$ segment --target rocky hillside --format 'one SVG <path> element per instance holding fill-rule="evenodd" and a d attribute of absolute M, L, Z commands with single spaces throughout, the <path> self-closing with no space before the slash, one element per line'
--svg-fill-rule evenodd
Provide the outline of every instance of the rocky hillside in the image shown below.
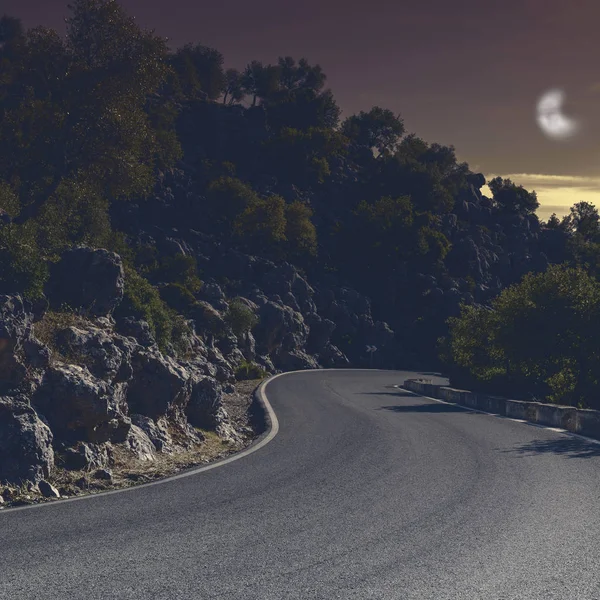
<path fill-rule="evenodd" d="M 401 116 L 378 106 L 343 119 L 320 66 L 282 56 L 273 65 L 251 60 L 242 72 L 224 67 L 224 57 L 215 49 L 196 44 L 170 51 L 164 38 L 142 29 L 115 0 L 72 0 L 65 37 L 44 27 L 27 31 L 17 18 L 0 17 L 0 482 L 43 481 L 54 465 L 73 470 L 108 469 L 123 448 L 142 462 L 201 442 L 205 435 L 238 441 L 243 433 L 228 416 L 223 400 L 237 380 L 255 380 L 278 371 L 326 367 L 439 368 L 438 341 L 448 334 L 447 318 L 459 315 L 462 306 L 488 306 L 497 295 L 528 272 L 543 272 L 550 263 L 570 260 L 597 263 L 600 245 L 570 245 L 575 221 L 539 223 L 536 195 L 501 177 L 488 182 L 493 197 L 482 195 L 485 178 L 457 160 L 453 147 L 427 142 L 406 131 Z M 371 357 L 366 346 L 378 348 Z"/>

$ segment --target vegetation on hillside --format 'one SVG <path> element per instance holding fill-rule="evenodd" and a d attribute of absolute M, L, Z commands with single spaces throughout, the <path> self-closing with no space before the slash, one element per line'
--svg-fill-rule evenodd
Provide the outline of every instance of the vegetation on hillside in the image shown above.
<path fill-rule="evenodd" d="M 203 319 L 204 309 L 197 299 L 202 277 L 193 259 L 164 260 L 151 245 L 132 241 L 126 207 L 138 207 L 137 217 L 153 225 L 209 233 L 224 245 L 277 261 L 290 261 L 317 281 L 324 277 L 341 286 L 351 286 L 372 298 L 374 318 L 384 319 L 400 334 L 407 358 L 431 365 L 436 361 L 435 342 L 441 336 L 443 360 L 457 379 L 479 386 L 501 385 L 508 393 L 517 389 L 556 401 L 582 403 L 594 393 L 597 348 L 593 338 L 600 257 L 599 219 L 595 207 L 579 202 L 562 221 L 554 216 L 540 227 L 536 194 L 500 177 L 488 182 L 493 198 L 480 194 L 485 178 L 457 160 L 453 147 L 428 142 L 406 132 L 401 116 L 378 106 L 343 119 L 321 66 L 283 56 L 270 65 L 251 59 L 243 70 L 228 68 L 220 51 L 195 43 L 170 52 L 164 39 L 140 28 L 115 0 L 73 0 L 65 37 L 43 26 L 25 31 L 19 20 L 5 15 L 0 24 L 0 292 L 20 293 L 33 300 L 43 295 L 49 265 L 66 249 L 79 243 L 118 251 L 126 263 L 126 296 L 117 313 L 144 317 L 163 347 L 168 348 L 185 317 Z M 422 288 L 423 279 L 450 280 L 449 289 L 464 298 L 485 292 L 497 277 L 501 287 L 516 283 L 523 273 L 514 264 L 530 256 L 529 243 L 551 263 L 571 265 L 528 276 L 493 300 L 465 302 L 460 316 L 435 299 L 448 290 Z M 152 197 L 175 168 L 190 176 L 193 190 L 186 197 L 175 194 L 167 216 L 152 223 Z M 240 335 L 253 324 L 242 305 L 233 303 L 227 318 Z M 508 265 L 500 278 L 489 264 L 500 248 L 507 248 Z"/>

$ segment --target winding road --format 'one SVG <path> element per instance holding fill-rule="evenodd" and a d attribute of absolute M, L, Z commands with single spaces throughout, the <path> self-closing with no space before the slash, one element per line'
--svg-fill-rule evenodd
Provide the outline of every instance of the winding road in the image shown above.
<path fill-rule="evenodd" d="M 277 436 L 253 453 L 205 472 L 123 492 L 29 508 L 0 511 L 0 599 L 74 599 L 365 600 L 369 599 L 600 600 L 600 446 L 565 434 L 436 402 L 394 387 L 416 374 L 398 371 L 326 370 L 287 374 L 271 380 L 264 389 L 280 423 Z"/>

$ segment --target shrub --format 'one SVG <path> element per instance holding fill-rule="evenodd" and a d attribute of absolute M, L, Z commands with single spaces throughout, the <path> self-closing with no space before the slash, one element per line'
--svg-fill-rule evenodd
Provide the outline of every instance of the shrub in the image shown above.
<path fill-rule="evenodd" d="M 159 288 L 160 297 L 172 308 L 181 313 L 188 314 L 196 307 L 197 301 L 193 294 L 184 286 L 179 283 L 169 283 Z"/>
<path fill-rule="evenodd" d="M 162 282 L 178 284 L 185 287 L 191 292 L 196 292 L 200 290 L 202 284 L 197 274 L 197 264 L 195 258 L 191 256 L 181 254 L 177 254 L 173 256 L 162 257 L 153 271 L 148 275 L 157 282 Z"/>
<path fill-rule="evenodd" d="M 115 312 L 115 316 L 127 316 L 131 315 L 146 320 L 160 348 L 165 349 L 172 338 L 173 322 L 175 316 L 174 311 L 170 310 L 162 299 L 158 290 L 134 270 L 126 265 L 125 270 L 125 291 L 123 300 Z"/>
<path fill-rule="evenodd" d="M 266 377 L 268 373 L 261 367 L 255 363 L 246 361 L 242 361 L 242 362 L 235 372 L 235 376 L 237 380 L 241 380 L 262 379 Z"/>
<path fill-rule="evenodd" d="M 238 337 L 251 330 L 258 324 L 259 320 L 252 310 L 244 304 L 239 299 L 235 299 L 230 302 L 228 312 L 224 315 L 224 319 L 231 328 L 234 333 Z"/>
<path fill-rule="evenodd" d="M 23 225 L 9 224 L 0 228 L 0 292 L 5 293 L 21 293 L 30 300 L 35 300 L 43 295 L 44 286 L 49 276 L 48 266 L 39 249 L 35 236 L 35 227 L 30 221 Z"/>

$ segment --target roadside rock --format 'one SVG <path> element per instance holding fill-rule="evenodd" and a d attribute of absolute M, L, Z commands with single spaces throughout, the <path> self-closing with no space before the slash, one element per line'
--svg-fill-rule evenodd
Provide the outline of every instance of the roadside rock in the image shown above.
<path fill-rule="evenodd" d="M 166 415 L 174 415 L 179 411 L 183 411 L 189 402 L 191 385 L 189 372 L 170 357 L 164 356 L 155 347 L 134 352 L 132 358 L 133 376 L 128 388 L 127 399 L 131 412 L 154 418 Z"/>
<path fill-rule="evenodd" d="M 81 441 L 76 447 L 66 448 L 63 453 L 64 467 L 70 470 L 90 470 L 94 468 L 99 468 L 106 467 L 109 463 L 109 455 L 105 444 L 89 444 Z"/>
<path fill-rule="evenodd" d="M 61 496 L 59 492 L 56 487 L 55 487 L 45 480 L 41 480 L 38 484 L 38 487 L 43 496 L 47 498 L 60 498 Z"/>
<path fill-rule="evenodd" d="M 189 422 L 193 425 L 202 429 L 211 430 L 216 430 L 221 414 L 219 411 L 222 407 L 222 398 L 223 392 L 221 386 L 218 381 L 210 377 L 198 377 L 194 379 L 190 401 L 187 408 L 187 414 Z"/>
<path fill-rule="evenodd" d="M 52 446 L 53 436 L 51 431 L 38 417 L 34 409 L 25 402 L 6 397 L 0 397 L 0 481 L 15 483 L 26 480 L 36 483 L 48 476 L 54 464 L 54 454 Z"/>
<path fill-rule="evenodd" d="M 144 415 L 136 414 L 131 415 L 132 422 L 135 426 L 140 428 L 147 436 L 158 452 L 170 452 L 173 448 L 173 441 L 169 432 L 164 418 L 160 418 L 156 421 Z"/>
<path fill-rule="evenodd" d="M 40 387 L 32 398 L 32 403 L 43 415 L 48 422 L 55 436 L 63 440 L 103 442 L 110 440 L 116 442 L 125 440 L 131 421 L 126 417 L 127 409 L 124 384 L 111 385 L 105 381 L 95 378 L 86 367 L 70 364 L 57 363 L 48 369 Z"/>
<path fill-rule="evenodd" d="M 5 393 L 19 386 L 25 379 L 27 375 L 26 359 L 28 353 L 33 356 L 35 364 L 43 365 L 45 361 L 43 357 L 39 355 L 45 347 L 33 337 L 32 332 L 33 316 L 25 310 L 21 297 L 4 295 L 0 297 L 0 389 Z"/>
<path fill-rule="evenodd" d="M 155 461 L 155 446 L 143 430 L 135 425 L 132 425 L 126 440 L 126 446 L 135 456 L 139 461 Z"/>

